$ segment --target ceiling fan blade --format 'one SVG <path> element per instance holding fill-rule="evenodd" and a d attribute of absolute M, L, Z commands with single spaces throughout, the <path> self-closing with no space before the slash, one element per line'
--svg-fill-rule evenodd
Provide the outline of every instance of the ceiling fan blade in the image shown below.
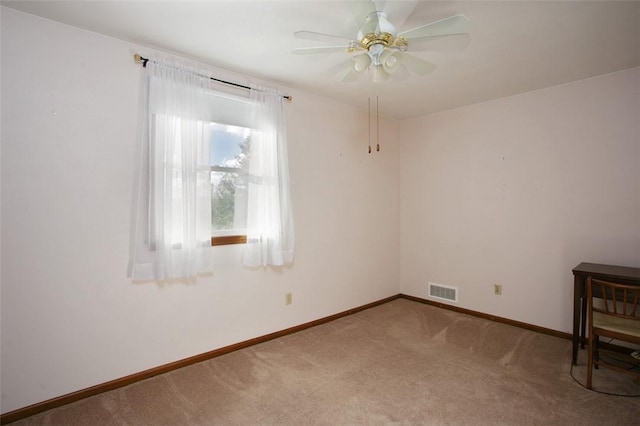
<path fill-rule="evenodd" d="M 350 83 L 356 81 L 363 73 L 364 72 L 359 72 L 352 68 L 348 71 L 348 72 L 341 80 L 341 82 L 346 83 Z"/>
<path fill-rule="evenodd" d="M 295 55 L 318 54 L 330 53 L 339 52 L 347 52 L 347 46 L 316 46 L 318 47 L 296 48 L 292 49 L 291 53 Z"/>
<path fill-rule="evenodd" d="M 411 77 L 411 73 L 404 67 L 400 66 L 398 70 L 395 70 L 391 76 L 391 80 L 394 82 L 402 82 L 407 80 Z"/>
<path fill-rule="evenodd" d="M 416 0 L 404 0 L 400 1 L 387 1 L 384 5 L 383 9 L 378 9 L 385 12 L 387 16 L 396 28 L 401 28 L 410 15 L 412 14 L 417 5 L 418 1 Z"/>
<path fill-rule="evenodd" d="M 465 49 L 470 43 L 470 34 L 452 34 L 450 35 L 436 36 L 418 37 L 410 39 L 410 45 L 409 49 L 412 51 L 423 51 L 427 50 L 432 51 L 457 51 Z"/>
<path fill-rule="evenodd" d="M 334 75 L 338 74 L 339 75 L 344 74 L 345 70 L 349 69 L 353 67 L 353 58 L 348 58 L 337 63 L 332 63 L 329 67 L 324 68 L 323 75 Z"/>
<path fill-rule="evenodd" d="M 349 70 L 340 81 L 344 83 L 352 83 L 358 79 L 362 74 L 366 74 L 367 70 L 361 71 L 356 70 L 355 68 L 351 67 Z"/>
<path fill-rule="evenodd" d="M 386 71 L 381 65 L 380 65 L 372 67 L 373 76 L 372 74 L 372 81 L 375 83 L 381 83 L 387 80 L 388 80 L 391 75 L 391 74 Z"/>
<path fill-rule="evenodd" d="M 425 61 L 417 57 L 402 52 L 398 52 L 398 56 L 401 64 L 403 66 L 407 69 L 414 74 L 421 75 L 425 75 L 433 71 L 437 67 L 433 64 Z"/>
<path fill-rule="evenodd" d="M 468 32 L 470 24 L 470 20 L 465 15 L 459 14 L 436 21 L 413 29 L 401 32 L 397 35 L 405 37 L 405 38 L 410 41 L 415 38 L 433 36 L 441 36 L 446 35 L 459 34 Z"/>
<path fill-rule="evenodd" d="M 340 36 L 310 31 L 297 31 L 293 33 L 294 38 L 307 40 L 318 41 L 328 43 L 334 43 L 338 41 L 343 41 L 351 42 L 352 40 L 351 38 Z"/>
<path fill-rule="evenodd" d="M 371 0 L 360 0 L 356 1 L 350 1 L 348 2 L 357 28 L 363 25 L 367 16 L 377 10 L 377 7 L 375 2 Z"/>

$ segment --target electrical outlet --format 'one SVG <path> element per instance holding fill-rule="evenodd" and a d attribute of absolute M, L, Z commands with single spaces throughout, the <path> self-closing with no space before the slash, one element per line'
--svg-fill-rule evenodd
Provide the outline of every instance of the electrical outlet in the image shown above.
<path fill-rule="evenodd" d="M 292 303 L 292 293 L 286 293 L 285 298 L 285 304 L 287 305 L 291 305 Z"/>
<path fill-rule="evenodd" d="M 494 284 L 494 294 L 497 295 L 502 295 L 502 285 L 500 284 Z"/>

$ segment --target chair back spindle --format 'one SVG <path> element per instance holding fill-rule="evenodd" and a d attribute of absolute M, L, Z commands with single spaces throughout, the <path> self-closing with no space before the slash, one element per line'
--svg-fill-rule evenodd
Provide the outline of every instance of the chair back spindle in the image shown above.
<path fill-rule="evenodd" d="M 623 368 L 614 363 L 606 362 L 600 355 L 604 350 L 599 343 L 599 337 L 606 337 L 612 339 L 640 345 L 640 312 L 638 308 L 640 301 L 640 286 L 612 283 L 587 277 L 587 296 L 589 332 L 589 340 L 587 388 L 592 389 L 592 381 L 593 369 L 601 366 L 616 370 L 622 373 L 630 374 L 640 380 L 640 364 L 633 360 L 629 360 L 633 368 Z M 596 303 L 595 299 L 599 298 L 600 302 Z"/>

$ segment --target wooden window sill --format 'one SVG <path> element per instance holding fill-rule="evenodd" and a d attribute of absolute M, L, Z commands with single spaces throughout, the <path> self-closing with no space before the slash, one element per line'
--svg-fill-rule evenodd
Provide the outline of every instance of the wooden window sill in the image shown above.
<path fill-rule="evenodd" d="M 214 246 L 224 245 L 241 244 L 246 244 L 246 239 L 247 241 L 246 235 L 232 235 L 230 236 L 220 236 L 211 238 L 211 245 Z"/>

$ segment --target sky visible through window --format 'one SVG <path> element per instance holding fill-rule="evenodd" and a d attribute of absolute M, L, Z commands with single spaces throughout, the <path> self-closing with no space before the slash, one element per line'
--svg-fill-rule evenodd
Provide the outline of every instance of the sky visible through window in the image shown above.
<path fill-rule="evenodd" d="M 210 161 L 212 166 L 216 166 L 237 167 L 235 159 L 241 152 L 241 144 L 249 134 L 249 129 L 235 126 L 212 123 L 210 136 L 211 140 Z"/>

